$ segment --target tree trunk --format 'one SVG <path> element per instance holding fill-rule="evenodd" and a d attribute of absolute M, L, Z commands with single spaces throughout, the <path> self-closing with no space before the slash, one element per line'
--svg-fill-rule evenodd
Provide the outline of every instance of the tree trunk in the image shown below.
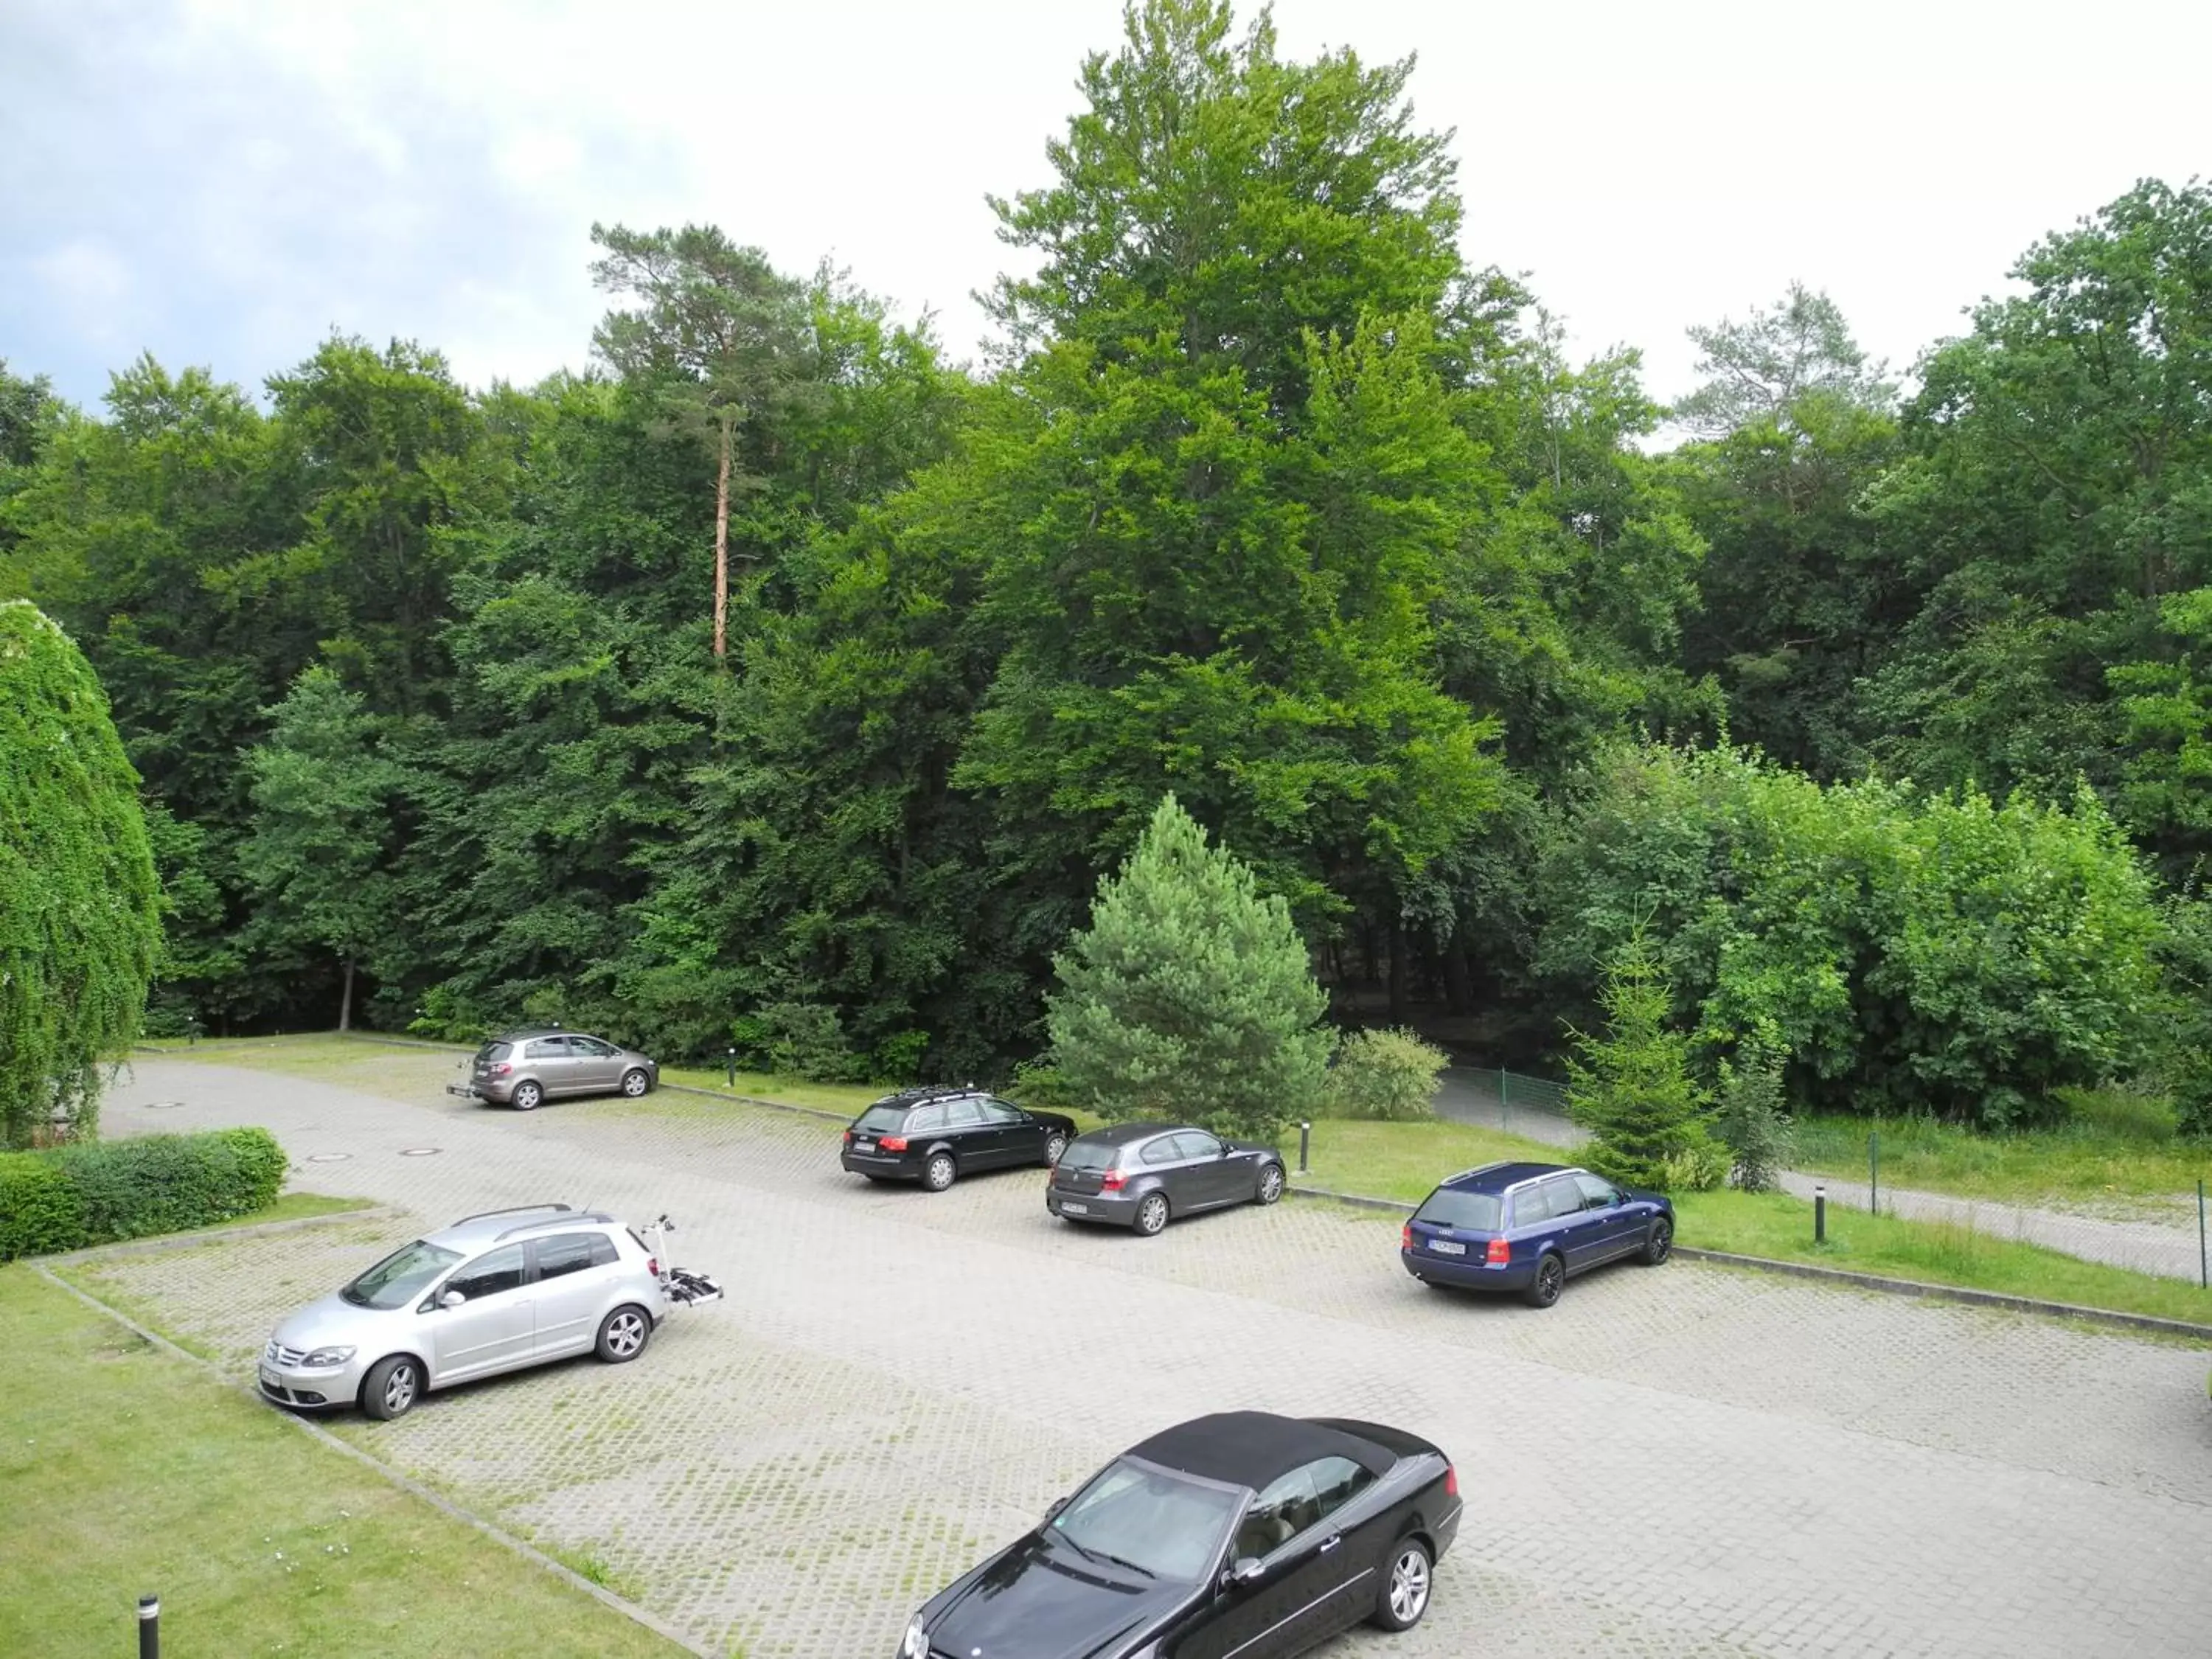
<path fill-rule="evenodd" d="M 343 984 L 338 1030 L 342 1033 L 349 1031 L 355 974 L 355 963 L 349 957 L 343 963 Z"/>
<path fill-rule="evenodd" d="M 1455 934 L 1442 952 L 1442 963 L 1447 1009 L 1454 1015 L 1464 1015 L 1474 1012 L 1474 992 L 1466 948 L 1461 938 Z"/>
<path fill-rule="evenodd" d="M 727 523 L 732 438 L 730 424 L 726 417 L 720 422 L 715 526 L 715 553 L 713 651 L 718 659 L 725 658 L 726 648 L 727 559 Z"/>
<path fill-rule="evenodd" d="M 1403 929 L 1395 920 L 1389 927 L 1387 992 L 1388 1018 L 1392 1025 L 1403 1025 L 1407 1017 L 1406 956 L 1407 942 Z"/>

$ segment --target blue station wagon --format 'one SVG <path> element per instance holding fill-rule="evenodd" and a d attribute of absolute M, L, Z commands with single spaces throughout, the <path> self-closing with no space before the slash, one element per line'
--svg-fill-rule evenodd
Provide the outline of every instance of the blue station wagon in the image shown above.
<path fill-rule="evenodd" d="M 1520 1292 L 1534 1307 L 1547 1308 L 1557 1302 L 1568 1278 L 1626 1256 L 1655 1267 L 1668 1260 L 1675 1217 L 1665 1196 L 1622 1188 L 1578 1168 L 1518 1162 L 1491 1164 L 1450 1176 L 1429 1195 L 1401 1232 L 1401 1263 L 1411 1275 L 1431 1285 Z"/>

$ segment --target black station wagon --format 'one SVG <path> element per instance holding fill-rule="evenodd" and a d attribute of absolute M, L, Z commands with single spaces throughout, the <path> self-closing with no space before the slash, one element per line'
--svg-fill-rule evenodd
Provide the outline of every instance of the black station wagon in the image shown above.
<path fill-rule="evenodd" d="M 1030 1111 L 974 1089 L 935 1088 L 906 1091 L 872 1103 L 843 1133 L 841 1167 L 873 1181 L 916 1181 L 931 1192 L 943 1191 L 962 1175 L 1008 1167 L 1048 1165 L 1056 1162 L 1075 1133 L 1073 1121 L 1055 1113 Z"/>

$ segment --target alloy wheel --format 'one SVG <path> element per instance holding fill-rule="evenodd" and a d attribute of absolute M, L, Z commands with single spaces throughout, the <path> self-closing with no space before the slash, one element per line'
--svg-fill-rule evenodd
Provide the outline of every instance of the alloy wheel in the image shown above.
<path fill-rule="evenodd" d="M 391 1416 L 397 1417 L 405 1413 L 412 1405 L 418 1390 L 419 1383 L 415 1367 L 410 1364 L 403 1363 L 393 1367 L 386 1377 L 383 1395 L 383 1403 Z"/>
<path fill-rule="evenodd" d="M 645 1322 L 642 1316 L 631 1310 L 623 1310 L 609 1321 L 606 1331 L 606 1345 L 611 1354 L 617 1358 L 626 1358 L 633 1356 L 642 1347 L 645 1339 Z"/>
<path fill-rule="evenodd" d="M 1169 1218 L 1167 1200 L 1160 1194 L 1155 1193 L 1147 1196 L 1139 1205 L 1136 1218 L 1137 1231 L 1146 1236 L 1153 1236 L 1163 1231 Z"/>
<path fill-rule="evenodd" d="M 1394 1618 L 1402 1627 L 1418 1621 L 1425 1607 L 1431 1588 L 1431 1566 L 1425 1551 L 1410 1544 L 1401 1551 L 1393 1566 L 1389 1588 L 1389 1607 Z"/>
<path fill-rule="evenodd" d="M 1056 1165 L 1066 1150 L 1067 1138 L 1062 1133 L 1054 1132 L 1048 1136 L 1045 1145 L 1045 1160 L 1048 1165 Z"/>
<path fill-rule="evenodd" d="M 1261 1175 L 1258 1194 L 1259 1201 L 1264 1205 L 1273 1204 L 1281 1196 L 1285 1185 L 1285 1176 L 1280 1165 L 1269 1164 Z"/>
<path fill-rule="evenodd" d="M 643 1070 L 633 1070 L 624 1075 L 622 1085 L 622 1092 L 627 1097 L 632 1098 L 641 1098 L 647 1092 L 648 1079 Z"/>

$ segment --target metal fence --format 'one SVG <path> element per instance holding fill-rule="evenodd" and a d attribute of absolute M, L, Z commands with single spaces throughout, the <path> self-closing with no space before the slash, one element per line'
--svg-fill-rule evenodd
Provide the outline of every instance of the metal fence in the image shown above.
<path fill-rule="evenodd" d="M 1440 1080 L 1436 1103 L 1439 1115 L 1454 1121 L 1496 1128 L 1561 1147 L 1577 1146 L 1589 1137 L 1567 1116 L 1567 1090 L 1560 1083 L 1503 1069 L 1453 1065 Z"/>

